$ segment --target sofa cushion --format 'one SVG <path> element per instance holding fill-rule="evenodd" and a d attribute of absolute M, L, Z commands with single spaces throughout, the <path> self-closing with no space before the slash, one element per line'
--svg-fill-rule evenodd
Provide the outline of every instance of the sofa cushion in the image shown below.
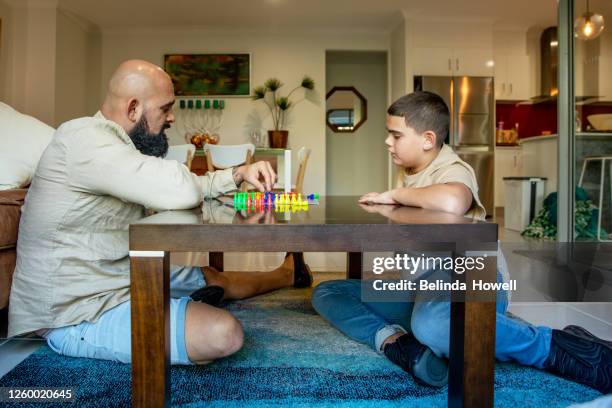
<path fill-rule="evenodd" d="M 17 240 L 17 235 L 21 212 L 21 207 L 23 204 L 27 189 L 14 189 L 10 190 L 0 191 L 0 247 L 11 246 L 16 244 Z"/>
<path fill-rule="evenodd" d="M 10 249 L 6 250 L 0 250 L 0 310 L 8 306 L 9 296 L 12 281 L 12 277 L 15 267 L 16 257 L 16 253 L 15 249 Z"/>
<path fill-rule="evenodd" d="M 0 190 L 25 187 L 30 183 L 41 155 L 51 140 L 55 129 L 34 118 L 20 113 L 0 101 Z"/>

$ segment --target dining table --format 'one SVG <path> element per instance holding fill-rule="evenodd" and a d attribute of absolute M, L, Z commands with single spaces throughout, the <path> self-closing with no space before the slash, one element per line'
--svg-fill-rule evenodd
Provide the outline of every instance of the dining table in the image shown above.
<path fill-rule="evenodd" d="M 451 305 L 448 407 L 492 407 L 494 386 L 495 294 L 482 295 L 471 289 L 470 282 L 478 279 L 496 282 L 496 255 L 490 251 L 497 242 L 499 227 L 495 224 L 448 213 L 417 208 L 388 205 L 361 205 L 356 196 L 324 196 L 306 206 L 275 206 L 234 209 L 230 198 L 206 200 L 197 208 L 177 211 L 162 211 L 141 219 L 129 226 L 129 248 L 131 275 L 132 403 L 134 407 L 162 407 L 170 405 L 170 353 L 169 348 L 170 252 L 206 252 L 218 254 L 210 262 L 223 271 L 223 252 L 346 252 L 346 279 L 361 279 L 372 269 L 367 256 L 378 251 L 394 252 L 427 246 L 442 247 L 456 257 L 471 251 L 489 251 L 484 268 L 478 272 L 456 274 L 455 278 L 465 283 L 467 289 L 453 294 Z"/>

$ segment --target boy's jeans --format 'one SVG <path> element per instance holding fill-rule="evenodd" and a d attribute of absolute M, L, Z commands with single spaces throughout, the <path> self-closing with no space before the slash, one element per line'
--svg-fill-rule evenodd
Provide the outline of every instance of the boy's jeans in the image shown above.
<path fill-rule="evenodd" d="M 354 340 L 367 344 L 378 351 L 386 338 L 393 333 L 397 324 L 407 331 L 411 331 L 422 344 L 429 346 L 436 355 L 448 358 L 449 353 L 450 323 L 450 292 L 439 292 L 437 300 L 423 300 L 424 296 L 418 292 L 409 292 L 411 298 L 403 302 L 362 302 L 361 297 L 361 280 L 338 280 L 322 282 L 313 290 L 312 303 L 317 312 L 335 327 Z M 537 327 L 511 317 L 506 314 L 508 304 L 506 292 L 498 292 L 497 299 L 496 334 L 496 358 L 501 361 L 515 361 L 522 364 L 542 368 L 549 354 L 552 333 L 549 327 Z M 502 277 L 498 274 L 498 281 Z"/>

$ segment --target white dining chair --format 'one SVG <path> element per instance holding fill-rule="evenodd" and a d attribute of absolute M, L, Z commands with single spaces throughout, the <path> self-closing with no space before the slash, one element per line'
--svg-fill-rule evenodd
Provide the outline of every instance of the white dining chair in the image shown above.
<path fill-rule="evenodd" d="M 212 171 L 229 168 L 251 163 L 255 148 L 254 144 L 228 145 L 219 145 L 205 144 L 203 148 L 206 156 L 208 171 Z M 241 190 L 246 191 L 247 188 L 246 183 L 242 183 Z"/>
<path fill-rule="evenodd" d="M 297 157 L 299 162 L 298 169 L 296 179 L 295 186 L 292 186 L 292 190 L 298 193 L 304 193 L 303 187 L 306 169 L 307 164 L 311 153 L 311 148 L 301 147 L 298 151 Z"/>
<path fill-rule="evenodd" d="M 190 169 L 193 158 L 195 151 L 195 146 L 192 144 L 184 144 L 182 145 L 177 145 L 169 146 L 168 151 L 164 159 L 169 160 L 174 160 L 184 164 Z"/>

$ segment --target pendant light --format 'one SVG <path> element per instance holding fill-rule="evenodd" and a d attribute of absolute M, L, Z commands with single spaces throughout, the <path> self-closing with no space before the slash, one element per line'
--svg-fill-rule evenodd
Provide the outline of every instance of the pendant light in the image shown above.
<path fill-rule="evenodd" d="M 599 36 L 604 28 L 604 19 L 602 15 L 598 13 L 591 13 L 589 7 L 589 0 L 586 0 L 586 12 L 576 19 L 574 25 L 574 33 L 577 38 L 583 40 L 590 40 Z"/>

